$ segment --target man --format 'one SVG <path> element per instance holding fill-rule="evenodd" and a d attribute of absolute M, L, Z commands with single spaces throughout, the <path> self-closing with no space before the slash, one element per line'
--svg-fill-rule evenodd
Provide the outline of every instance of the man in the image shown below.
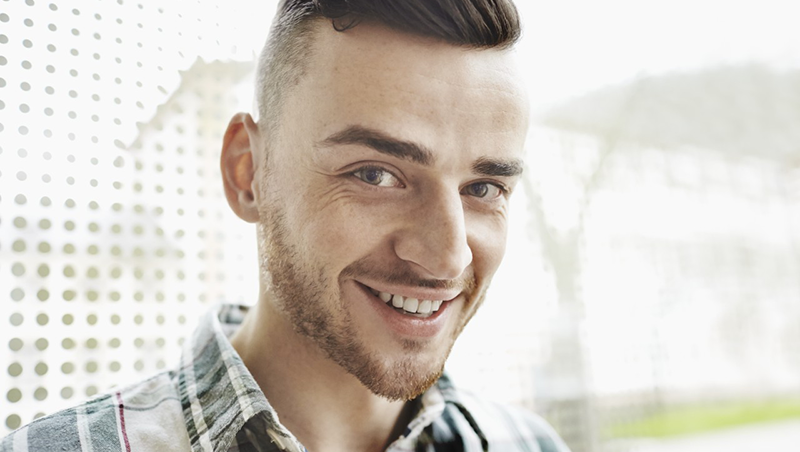
<path fill-rule="evenodd" d="M 115 451 L 457 451 L 566 451 L 566 447 L 542 420 L 520 410 L 496 406 L 457 391 L 441 371 L 455 339 L 483 301 L 488 285 L 504 254 L 509 197 L 521 173 L 528 110 L 509 48 L 519 36 L 518 14 L 509 0 L 459 0 L 333 1 L 283 0 L 258 68 L 258 123 L 245 113 L 234 116 L 227 129 L 220 159 L 226 196 L 235 214 L 257 225 L 261 272 L 260 299 L 252 310 L 228 305 L 207 317 L 188 346 L 176 370 L 37 421 L 5 438 L 2 451 L 48 450 Z"/>

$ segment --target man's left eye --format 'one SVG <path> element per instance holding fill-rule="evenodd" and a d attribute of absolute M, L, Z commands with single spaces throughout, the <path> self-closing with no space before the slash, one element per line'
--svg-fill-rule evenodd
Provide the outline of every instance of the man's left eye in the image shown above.
<path fill-rule="evenodd" d="M 504 194 L 504 190 L 497 185 L 487 182 L 477 182 L 464 187 L 464 193 L 471 196 L 479 198 L 494 199 Z"/>

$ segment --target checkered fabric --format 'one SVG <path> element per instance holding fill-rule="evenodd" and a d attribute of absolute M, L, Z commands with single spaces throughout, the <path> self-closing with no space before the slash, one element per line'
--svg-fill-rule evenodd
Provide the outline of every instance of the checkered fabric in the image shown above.
<path fill-rule="evenodd" d="M 0 452 L 57 451 L 103 452 L 166 452 L 170 451 L 219 452 L 307 452 L 305 448 L 279 421 L 278 416 L 228 340 L 244 318 L 248 308 L 242 306 L 224 305 L 205 316 L 183 352 L 179 368 L 155 376 L 137 384 L 97 397 L 81 405 L 39 419 L 19 429 L 0 441 Z M 457 390 L 444 375 L 432 388 L 415 401 L 416 414 L 402 435 L 387 448 L 388 452 L 435 451 L 570 452 L 547 423 L 537 416 L 520 409 L 493 404 Z"/>

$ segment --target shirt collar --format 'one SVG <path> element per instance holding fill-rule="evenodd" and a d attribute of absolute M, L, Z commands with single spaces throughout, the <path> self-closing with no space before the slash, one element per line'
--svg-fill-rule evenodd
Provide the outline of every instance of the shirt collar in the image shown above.
<path fill-rule="evenodd" d="M 184 418 L 194 451 L 225 451 L 234 440 L 237 433 L 247 421 L 258 415 L 264 418 L 267 434 L 282 449 L 291 452 L 300 452 L 304 451 L 292 434 L 280 424 L 277 413 L 273 409 L 228 339 L 242 321 L 249 308 L 242 306 L 225 305 L 212 310 L 203 317 L 193 336 L 184 348 L 178 373 L 179 389 L 184 406 Z"/>
<path fill-rule="evenodd" d="M 258 424 L 265 426 L 266 433 L 279 449 L 289 452 L 305 452 L 304 448 L 297 440 L 280 422 L 277 414 L 246 367 L 228 339 L 240 325 L 248 311 L 248 307 L 236 305 L 223 305 L 209 311 L 202 319 L 191 339 L 184 347 L 177 375 L 185 420 L 193 451 L 226 451 L 244 425 L 256 416 L 260 417 Z M 403 434 L 392 446 L 411 447 L 425 427 L 441 416 L 447 403 L 456 404 L 460 410 L 466 411 L 458 398 L 458 394 L 447 376 L 442 376 L 439 381 L 421 396 L 420 407 Z"/>

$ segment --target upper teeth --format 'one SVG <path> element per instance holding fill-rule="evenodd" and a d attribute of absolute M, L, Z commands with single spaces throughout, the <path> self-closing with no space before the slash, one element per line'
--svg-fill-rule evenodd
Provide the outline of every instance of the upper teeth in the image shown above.
<path fill-rule="evenodd" d="M 392 306 L 396 308 L 401 308 L 405 311 L 410 313 L 429 314 L 438 311 L 441 306 L 442 302 L 441 300 L 420 300 L 410 297 L 405 297 L 401 295 L 392 294 L 385 292 L 380 292 L 373 290 L 373 293 L 379 297 L 383 301 L 387 303 L 391 302 Z"/>

